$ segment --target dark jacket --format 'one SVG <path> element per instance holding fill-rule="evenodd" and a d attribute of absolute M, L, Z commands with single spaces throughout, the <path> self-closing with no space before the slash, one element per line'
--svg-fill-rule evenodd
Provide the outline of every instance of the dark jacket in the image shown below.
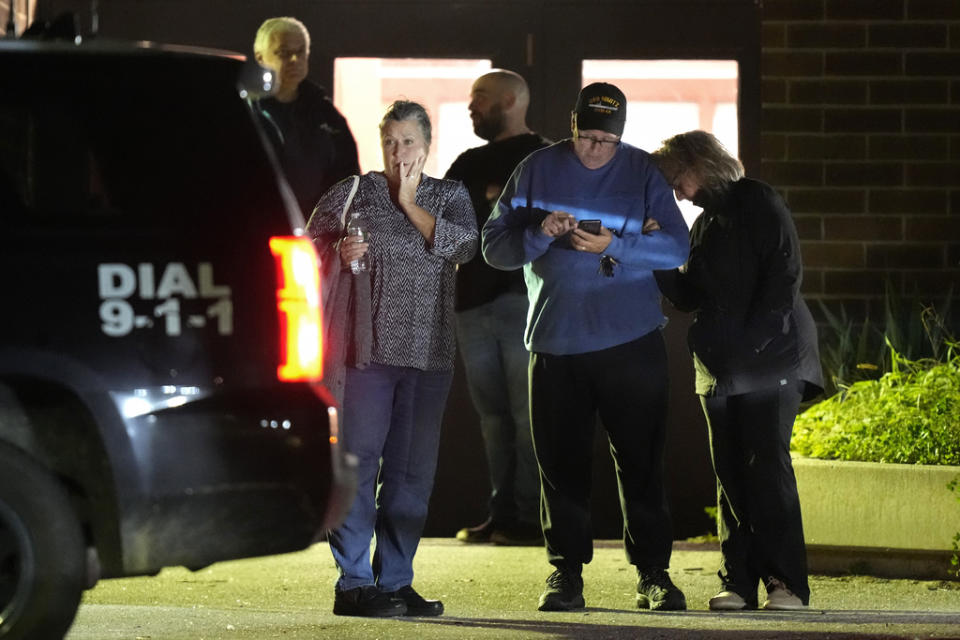
<path fill-rule="evenodd" d="M 320 198 L 330 186 L 351 175 L 359 174 L 357 146 L 346 120 L 327 97 L 322 87 L 305 79 L 299 86 L 297 99 L 288 103 L 282 103 L 271 97 L 259 100 L 256 105 L 266 124 L 265 128 L 276 150 L 289 183 L 294 192 L 305 218 L 309 217 Z"/>
<path fill-rule="evenodd" d="M 679 270 L 656 272 L 662 293 L 680 310 L 697 312 L 688 334 L 688 345 L 694 359 L 698 395 L 735 395 L 799 381 L 804 383 L 804 395 L 807 400 L 823 390 L 815 323 L 800 294 L 802 268 L 798 237 L 788 207 L 773 187 L 745 177 L 730 186 L 727 191 L 704 202 L 695 202 L 705 208 L 691 228 L 691 248 L 687 264 Z"/>

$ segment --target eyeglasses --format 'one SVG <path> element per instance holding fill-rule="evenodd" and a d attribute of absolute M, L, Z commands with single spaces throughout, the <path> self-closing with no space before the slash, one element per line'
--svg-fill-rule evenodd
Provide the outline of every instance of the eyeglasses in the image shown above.
<path fill-rule="evenodd" d="M 597 137 L 583 135 L 578 133 L 577 139 L 582 140 L 587 143 L 591 145 L 598 145 L 602 147 L 605 145 L 615 145 L 619 144 L 620 140 L 619 138 L 611 140 L 605 139 L 595 138 Z"/>

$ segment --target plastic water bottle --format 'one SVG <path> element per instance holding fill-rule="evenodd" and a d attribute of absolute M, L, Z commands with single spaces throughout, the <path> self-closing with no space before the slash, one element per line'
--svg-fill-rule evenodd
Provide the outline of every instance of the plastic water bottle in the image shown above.
<path fill-rule="evenodd" d="M 353 212 L 347 225 L 346 234 L 348 238 L 352 238 L 354 242 L 366 242 L 368 237 L 365 226 L 360 219 L 358 212 Z M 350 265 L 352 273 L 357 274 L 368 270 L 370 265 L 366 254 L 352 261 Z"/>

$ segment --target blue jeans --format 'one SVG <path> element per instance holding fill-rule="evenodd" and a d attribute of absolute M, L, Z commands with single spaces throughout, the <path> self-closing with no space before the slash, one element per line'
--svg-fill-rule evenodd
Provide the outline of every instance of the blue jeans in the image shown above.
<path fill-rule="evenodd" d="M 372 364 L 365 369 L 347 368 L 343 405 L 343 441 L 346 449 L 358 457 L 358 488 L 356 497 L 343 524 L 329 534 L 330 547 L 339 570 L 338 591 L 375 584 L 385 591 L 394 591 L 413 582 L 412 564 L 426 519 L 435 474 L 442 417 L 452 379 L 452 371 L 423 371 L 419 369 Z M 370 544 L 376 534 L 376 547 L 371 564 Z"/>
<path fill-rule="evenodd" d="M 537 525 L 539 518 L 540 484 L 538 470 L 531 437 L 528 407 L 528 376 L 529 354 L 522 342 L 529 302 L 525 294 L 507 293 L 486 304 L 457 313 L 458 346 L 465 366 L 467 384 L 475 409 L 479 415 L 491 482 L 490 514 L 495 524 L 508 526 L 520 523 Z"/>

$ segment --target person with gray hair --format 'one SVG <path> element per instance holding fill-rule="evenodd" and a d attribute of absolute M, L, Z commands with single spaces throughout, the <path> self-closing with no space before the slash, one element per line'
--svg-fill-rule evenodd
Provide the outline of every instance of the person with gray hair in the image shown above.
<path fill-rule="evenodd" d="M 718 492 L 718 515 L 722 557 L 720 570 L 721 590 L 708 602 L 711 610 L 738 610 L 758 607 L 757 586 L 762 582 L 768 594 L 762 609 L 787 610 L 807 608 L 809 600 L 806 554 L 799 499 L 790 454 L 791 433 L 800 402 L 823 391 L 815 324 L 800 294 L 802 267 L 798 237 L 787 205 L 771 186 L 745 177 L 743 167 L 710 132 L 696 130 L 670 137 L 652 155 L 679 200 L 689 200 L 704 209 L 692 226 L 689 260 L 679 269 L 654 272 L 662 292 L 679 310 L 696 312 L 688 337 L 696 374 L 696 386 L 707 421 Z"/>
<path fill-rule="evenodd" d="M 420 104 L 403 100 L 392 103 L 379 126 L 384 169 L 336 183 L 321 199 L 306 228 L 321 252 L 321 264 L 336 266 L 334 276 L 354 281 L 356 300 L 347 306 L 348 322 L 333 318 L 328 321 L 349 327 L 367 326 L 370 344 L 347 355 L 341 403 L 343 446 L 358 458 L 358 493 L 343 524 L 329 534 L 329 544 L 340 573 L 335 586 L 334 614 L 377 617 L 403 615 L 428 616 L 443 613 L 443 602 L 423 598 L 412 588 L 414 558 L 424 526 L 437 463 L 441 422 L 453 375 L 455 348 L 453 305 L 457 266 L 474 257 L 479 237 L 468 192 L 459 182 L 432 178 L 422 173 L 432 139 L 429 116 Z M 359 217 L 369 233 L 365 240 L 344 236 L 343 214 Z M 352 276 L 349 265 L 365 255 L 370 269 Z M 324 343 L 353 344 L 351 336 L 333 336 Z M 376 546 L 371 562 L 370 545 L 375 536 Z M 327 379 L 328 361 L 325 356 L 324 373 Z"/>
<path fill-rule="evenodd" d="M 256 61 L 262 66 L 274 72 L 276 85 L 271 96 L 258 100 L 255 105 L 258 109 L 291 187 L 304 214 L 309 215 L 322 194 L 332 185 L 345 177 L 360 172 L 356 144 L 346 120 L 327 97 L 323 88 L 308 79 L 310 47 L 310 34 L 302 22 L 292 17 L 273 17 L 263 22 L 256 34 L 253 48 Z"/>

